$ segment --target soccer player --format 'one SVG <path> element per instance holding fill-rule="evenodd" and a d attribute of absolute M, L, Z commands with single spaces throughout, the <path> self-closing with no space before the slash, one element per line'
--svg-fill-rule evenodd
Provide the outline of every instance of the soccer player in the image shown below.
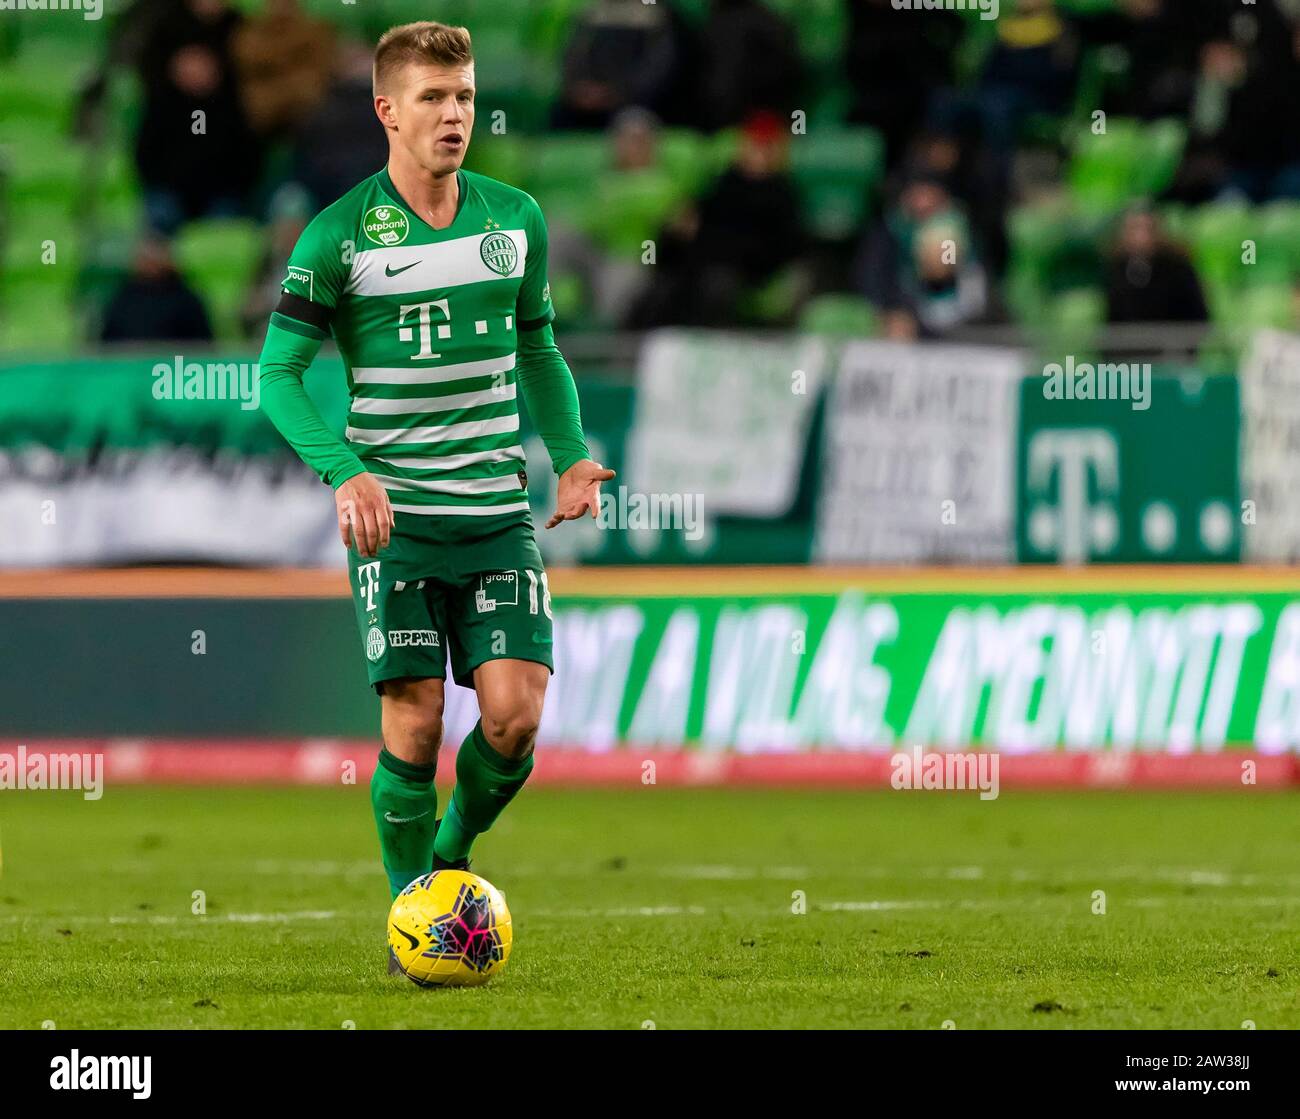
<path fill-rule="evenodd" d="M 521 390 L 558 477 L 557 507 L 546 528 L 598 511 L 599 483 L 614 474 L 591 460 L 584 438 L 574 380 L 553 339 L 545 222 L 536 201 L 521 190 L 461 169 L 474 121 L 475 76 L 470 37 L 466 29 L 424 21 L 392 28 L 379 41 L 373 61 L 374 108 L 390 142 L 388 165 L 322 211 L 304 231 L 294 251 L 261 358 L 262 408 L 302 459 L 334 488 L 340 534 L 348 551 L 352 595 L 371 683 L 380 695 L 383 744 L 370 789 L 384 867 L 393 896 L 431 868 L 466 868 L 474 837 L 489 829 L 527 779 L 552 661 L 552 619 L 547 579 L 534 538 L 519 431 L 516 389 Z M 439 820 L 435 783 L 448 652 L 456 683 L 476 690 L 481 718 L 457 752 L 455 792 Z M 351 398 L 345 441 L 331 433 L 303 389 L 302 376 L 331 332 L 345 361 Z"/>

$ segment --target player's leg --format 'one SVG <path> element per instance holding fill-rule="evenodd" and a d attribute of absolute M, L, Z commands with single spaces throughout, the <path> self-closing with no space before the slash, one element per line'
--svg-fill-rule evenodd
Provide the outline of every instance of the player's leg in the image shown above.
<path fill-rule="evenodd" d="M 414 879 L 428 872 L 431 864 L 437 820 L 437 795 L 434 781 L 441 738 L 444 695 L 442 678 L 407 678 L 380 682 L 383 743 L 371 782 L 371 800 L 384 868 L 393 898 Z"/>
<path fill-rule="evenodd" d="M 371 800 L 385 872 L 394 898 L 412 879 L 429 871 L 436 820 L 435 772 L 441 735 L 446 662 L 443 588 L 436 580 L 420 578 L 430 564 L 424 542 L 400 514 L 388 548 L 374 560 L 349 551 L 349 564 L 355 610 L 370 682 L 381 697 L 383 743 L 371 783 Z"/>
<path fill-rule="evenodd" d="M 473 680 L 482 717 L 461 745 L 456 758 L 456 785 L 440 825 L 435 843 L 435 865 L 454 866 L 467 859 L 475 837 L 489 829 L 525 783 L 533 767 L 533 751 L 550 673 L 546 664 L 514 659 L 496 659 L 484 662 L 473 669 Z"/>

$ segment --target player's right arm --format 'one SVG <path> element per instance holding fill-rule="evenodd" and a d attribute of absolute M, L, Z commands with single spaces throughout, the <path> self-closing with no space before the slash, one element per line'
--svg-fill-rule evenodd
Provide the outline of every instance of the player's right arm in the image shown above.
<path fill-rule="evenodd" d="M 303 376 L 329 333 L 331 316 L 347 280 L 340 241 L 330 237 L 319 218 L 305 230 L 293 252 L 279 305 L 271 317 L 260 361 L 261 408 L 303 461 L 334 489 L 339 529 L 345 547 L 355 543 L 361 555 L 371 557 L 387 546 L 394 516 L 386 493 L 344 441 L 329 429 L 303 386 Z"/>

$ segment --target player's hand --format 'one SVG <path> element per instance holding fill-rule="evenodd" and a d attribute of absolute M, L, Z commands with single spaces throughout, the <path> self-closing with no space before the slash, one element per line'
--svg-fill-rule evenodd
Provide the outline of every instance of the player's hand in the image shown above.
<path fill-rule="evenodd" d="M 357 552 L 364 557 L 374 557 L 389 544 L 391 530 L 395 523 L 394 516 L 387 493 L 371 474 L 364 472 L 346 481 L 335 490 L 336 507 L 340 535 L 345 547 L 352 548 L 354 537 Z"/>
<path fill-rule="evenodd" d="M 615 478 L 615 472 L 585 458 L 571 466 L 559 478 L 557 488 L 556 510 L 544 526 L 549 529 L 567 520 L 576 520 L 589 513 L 594 519 L 599 513 L 599 483 Z"/>

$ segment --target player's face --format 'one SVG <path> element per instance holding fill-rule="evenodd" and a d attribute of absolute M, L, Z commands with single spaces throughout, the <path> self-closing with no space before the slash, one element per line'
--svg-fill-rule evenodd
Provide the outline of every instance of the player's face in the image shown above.
<path fill-rule="evenodd" d="M 388 98 L 392 119 L 396 125 L 396 141 L 406 147 L 415 162 L 435 176 L 451 175 L 462 165 L 469 142 L 475 117 L 474 97 L 475 92 L 473 63 L 463 67 L 447 67 L 429 64 L 412 63 L 403 70 L 392 96 Z"/>

